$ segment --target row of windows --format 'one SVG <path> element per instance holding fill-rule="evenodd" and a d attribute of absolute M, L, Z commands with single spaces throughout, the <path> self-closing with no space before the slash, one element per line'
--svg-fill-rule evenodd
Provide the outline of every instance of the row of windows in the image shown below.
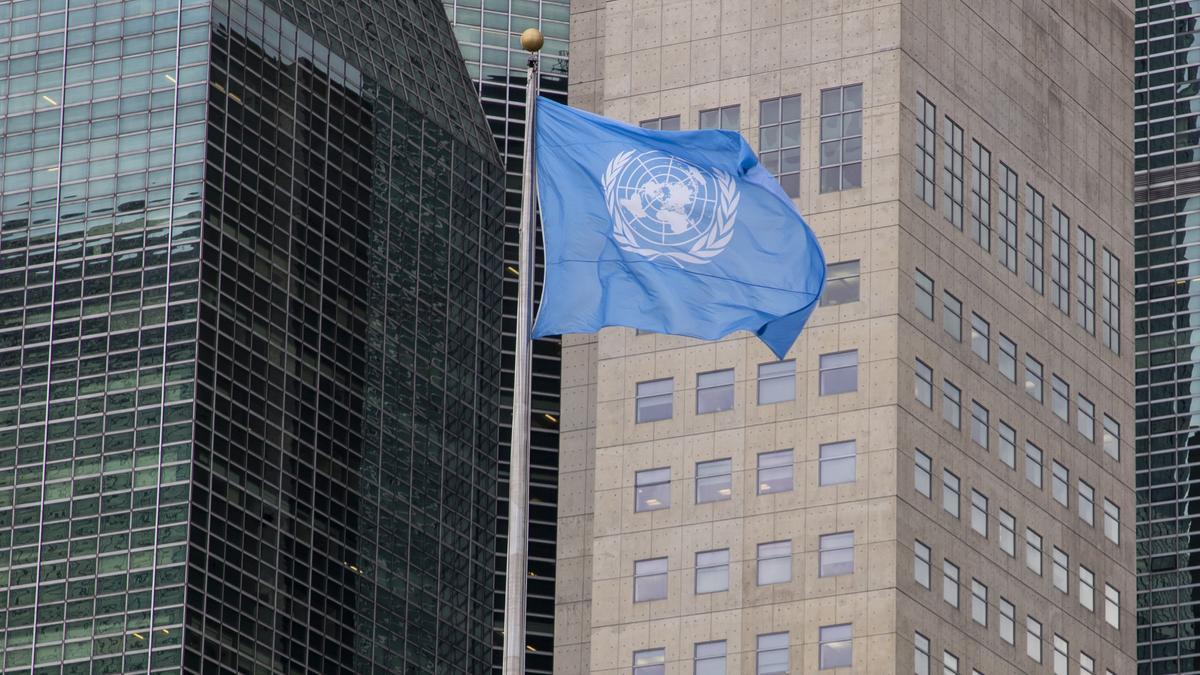
<path fill-rule="evenodd" d="M 999 162 L 998 261 L 1010 272 L 1018 274 L 1020 256 L 1025 260 L 1024 281 L 1039 295 L 1044 295 L 1045 258 L 1045 199 L 1031 184 L 1025 184 L 1023 209 L 1018 174 L 1003 162 Z M 973 138 L 970 153 L 972 173 L 970 201 L 971 237 L 985 251 L 992 251 L 992 160 L 990 151 Z M 931 208 L 936 208 L 936 107 L 919 92 L 916 99 L 915 194 Z M 946 115 L 943 136 L 945 155 L 943 170 L 943 215 L 956 229 L 963 230 L 965 152 L 963 128 Z M 1081 226 L 1077 230 L 1076 320 L 1089 334 L 1096 335 L 1096 240 Z M 1070 262 L 1069 219 L 1057 206 L 1051 205 L 1051 304 L 1065 314 L 1070 314 Z M 1101 337 L 1103 345 L 1118 355 L 1120 350 L 1120 298 L 1119 259 L 1103 247 Z M 1019 215 L 1022 210 L 1025 216 L 1025 234 L 1022 240 L 1019 234 Z"/>
<path fill-rule="evenodd" d="M 914 632 L 914 671 L 916 675 L 931 675 L 931 666 L 932 660 L 930 640 L 919 632 Z M 1056 675 L 1069 675 L 1069 641 L 1055 633 L 1052 639 L 1052 672 Z M 1026 616 L 1026 633 L 1027 655 L 1038 663 L 1042 663 L 1042 624 L 1034 618 Z M 942 653 L 943 675 L 959 675 L 960 671 L 960 657 L 947 650 Z M 1007 630 L 1008 635 L 1015 637 L 1015 609 L 1009 604 L 1002 604 L 1001 609 L 1009 613 L 1000 615 L 1003 621 L 1002 634 Z M 1078 657 L 1079 675 L 1096 675 L 1095 658 L 1080 650 Z M 974 675 L 983 675 L 982 671 L 972 668 L 970 672 Z M 1116 675 L 1110 670 L 1105 670 L 1106 675 Z M 1012 645 L 1014 640 L 1008 640 Z"/>
<path fill-rule="evenodd" d="M 947 290 L 942 291 L 942 324 L 944 332 L 957 342 L 962 342 L 964 335 L 963 323 L 964 313 L 962 302 Z M 970 350 L 984 362 L 991 362 L 992 354 L 990 322 L 971 311 L 969 331 Z M 1041 362 L 1026 351 L 1023 368 L 1023 386 L 1026 393 L 1038 403 L 1045 403 L 1045 372 Z M 914 300 L 917 313 L 931 321 L 935 318 L 935 284 L 933 279 L 917 269 L 914 276 Z M 1017 384 L 1018 348 L 1016 342 L 1000 332 L 997 336 L 996 364 L 999 371 L 1010 382 Z M 1062 421 L 1069 424 L 1070 384 L 1056 374 L 1050 373 L 1050 406 L 1052 413 Z M 1076 429 L 1088 442 L 1095 442 L 1095 405 L 1081 393 L 1076 394 Z M 943 417 L 956 429 L 961 427 L 961 390 L 948 380 L 943 380 Z M 915 389 L 917 399 L 928 408 L 933 406 L 933 370 L 917 358 Z M 1102 449 L 1115 460 L 1120 460 L 1120 424 L 1104 413 L 1102 435 Z M 977 433 L 976 420 L 973 415 L 972 437 Z M 987 449 L 987 442 L 984 436 L 978 444 Z M 982 408 L 985 431 L 987 411 Z M 973 408 L 982 406 L 972 402 Z"/>
<path fill-rule="evenodd" d="M 820 670 L 847 667 L 853 664 L 852 641 L 852 624 L 837 624 L 818 627 L 818 666 Z M 759 634 L 756 638 L 755 675 L 770 675 L 790 673 L 789 632 Z M 693 675 L 724 675 L 727 671 L 727 641 L 721 640 L 694 644 Z M 666 651 L 663 647 L 633 652 L 633 675 L 666 675 Z"/>

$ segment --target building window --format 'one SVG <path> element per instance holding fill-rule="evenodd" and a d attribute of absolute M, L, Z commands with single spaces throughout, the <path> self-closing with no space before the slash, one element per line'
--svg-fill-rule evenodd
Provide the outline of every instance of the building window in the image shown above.
<path fill-rule="evenodd" d="M 958 387 L 948 380 L 943 380 L 943 419 L 956 429 L 960 428 L 961 424 L 961 393 Z"/>
<path fill-rule="evenodd" d="M 985 362 L 990 361 L 990 327 L 989 323 L 977 314 L 972 313 L 971 318 L 971 350 Z"/>
<path fill-rule="evenodd" d="M 695 576 L 695 593 L 700 594 L 727 591 L 729 582 L 729 549 L 722 549 L 696 553 L 695 562 L 696 569 Z"/>
<path fill-rule="evenodd" d="M 1052 666 L 1054 675 L 1068 675 L 1068 663 L 1069 645 L 1068 641 L 1056 634 L 1052 636 L 1053 650 L 1053 661 Z"/>
<path fill-rule="evenodd" d="M 635 472 L 635 512 L 651 511 L 669 508 L 671 503 L 670 494 L 670 467 Z"/>
<path fill-rule="evenodd" d="M 1025 536 L 1026 546 L 1025 550 L 1026 554 L 1025 558 L 1026 566 L 1038 576 L 1042 576 L 1042 536 L 1027 526 Z"/>
<path fill-rule="evenodd" d="M 1089 611 L 1094 611 L 1095 589 L 1095 582 L 1094 575 L 1091 570 L 1081 565 L 1078 572 L 1079 582 L 1079 601 L 1082 606 Z"/>
<path fill-rule="evenodd" d="M 1094 441 L 1095 416 L 1095 410 L 1092 402 L 1078 393 L 1077 398 L 1077 428 L 1080 434 L 1089 441 Z"/>
<path fill-rule="evenodd" d="M 976 623 L 986 627 L 988 622 L 987 617 L 988 587 L 976 579 L 972 579 L 971 588 L 971 614 L 972 618 Z"/>
<path fill-rule="evenodd" d="M 1118 506 L 1106 498 L 1103 501 L 1103 530 L 1106 538 L 1115 544 L 1119 544 L 1119 517 L 1120 511 Z"/>
<path fill-rule="evenodd" d="M 789 647 L 788 643 L 789 637 L 788 632 L 767 634 L 757 636 L 756 675 L 786 675 L 789 671 Z"/>
<path fill-rule="evenodd" d="M 740 131 L 740 105 L 728 106 L 701 111 L 699 117 L 699 129 L 720 129 L 734 131 Z"/>
<path fill-rule="evenodd" d="M 931 476 L 932 462 L 930 457 L 919 450 L 914 450 L 914 486 L 916 491 L 928 498 L 931 498 Z"/>
<path fill-rule="evenodd" d="M 832 577 L 852 574 L 854 570 L 854 532 L 844 532 L 819 536 L 819 577 Z"/>
<path fill-rule="evenodd" d="M 1104 591 L 1105 599 L 1105 621 L 1115 629 L 1120 629 L 1119 611 L 1120 609 L 1120 593 L 1116 588 L 1106 583 Z"/>
<path fill-rule="evenodd" d="M 1077 322 L 1090 334 L 1095 335 L 1095 239 L 1081 227 L 1077 229 L 1077 283 Z"/>
<path fill-rule="evenodd" d="M 724 675 L 726 671 L 726 641 L 721 640 L 694 644 L 694 675 Z"/>
<path fill-rule="evenodd" d="M 1028 353 L 1026 353 L 1025 362 L 1025 392 L 1041 404 L 1044 399 L 1043 365 L 1034 358 Z"/>
<path fill-rule="evenodd" d="M 1015 557 L 1015 517 L 1003 509 L 999 509 L 998 514 L 998 520 L 1000 528 L 999 544 L 1001 549 L 1011 557 Z"/>
<path fill-rule="evenodd" d="M 634 602 L 641 602 L 666 599 L 667 593 L 668 558 L 659 558 L 636 561 L 634 573 Z"/>
<path fill-rule="evenodd" d="M 936 124 L 936 107 L 918 92 L 916 104 L 916 117 L 914 166 L 916 171 L 915 193 L 917 197 L 931 207 L 935 206 L 935 170 Z"/>
<path fill-rule="evenodd" d="M 1011 272 L 1016 273 L 1018 264 L 1017 257 L 1018 240 L 1019 184 L 1017 173 L 1013 171 L 1004 162 L 1000 162 L 1000 194 L 999 215 L 1000 219 L 999 236 L 1000 245 L 999 258 L 1002 265 Z"/>
<path fill-rule="evenodd" d="M 930 642 L 926 637 L 919 633 L 914 633 L 914 663 L 916 675 L 930 675 Z"/>
<path fill-rule="evenodd" d="M 1069 593 L 1069 558 L 1068 554 L 1057 547 L 1052 547 L 1052 582 L 1055 588 L 1064 593 Z"/>
<path fill-rule="evenodd" d="M 971 513 L 970 524 L 972 529 L 985 538 L 988 536 L 988 500 L 986 496 L 972 488 L 971 493 Z"/>
<path fill-rule="evenodd" d="M 697 414 L 703 414 L 729 410 L 733 408 L 734 402 L 734 369 L 697 374 L 696 410 Z"/>
<path fill-rule="evenodd" d="M 1080 675 L 1095 675 L 1095 661 L 1091 656 L 1081 651 L 1079 655 L 1080 671 Z"/>
<path fill-rule="evenodd" d="M 956 341 L 961 341 L 962 335 L 962 305 L 960 301 L 952 295 L 943 290 L 943 325 L 944 331 Z"/>
<path fill-rule="evenodd" d="M 819 484 L 823 486 L 834 485 L 854 482 L 856 477 L 856 444 L 854 440 L 823 444 L 819 448 Z"/>
<path fill-rule="evenodd" d="M 639 423 L 670 419 L 673 413 L 673 378 L 662 379 L 638 383 L 636 397 L 636 422 Z"/>
<path fill-rule="evenodd" d="M 773 494 L 781 492 L 791 491 L 794 487 L 794 458 L 792 449 L 762 453 L 758 454 L 758 486 L 757 490 L 758 494 Z"/>
<path fill-rule="evenodd" d="M 760 101 L 759 132 L 759 162 L 770 172 L 777 177 L 782 188 L 789 197 L 796 198 L 800 195 L 801 99 L 799 95 Z"/>
<path fill-rule="evenodd" d="M 991 205 L 990 152 L 976 140 L 972 140 L 972 190 L 971 201 L 972 235 L 976 243 L 986 251 L 990 251 L 991 239 L 991 230 L 990 211 Z"/>
<path fill-rule="evenodd" d="M 972 400 L 971 405 L 971 428 L 970 433 L 972 441 L 977 445 L 985 450 L 989 448 L 989 411 L 976 401 Z"/>
<path fill-rule="evenodd" d="M 660 648 L 656 649 L 645 650 L 633 652 L 633 675 L 665 675 L 666 669 L 665 649 Z"/>
<path fill-rule="evenodd" d="M 668 131 L 676 131 L 680 129 L 680 116 L 677 115 L 650 119 L 641 121 L 639 126 L 644 129 Z"/>
<path fill-rule="evenodd" d="M 998 422 L 998 432 L 999 446 L 998 455 L 1000 460 L 1010 469 L 1015 469 L 1015 452 L 1016 434 L 1014 429 L 1002 420 Z"/>
<path fill-rule="evenodd" d="M 1086 482 L 1080 480 L 1078 484 L 1078 503 L 1077 505 L 1080 517 L 1087 525 L 1094 526 L 1094 489 Z"/>
<path fill-rule="evenodd" d="M 1052 461 L 1052 495 L 1053 499 L 1064 507 L 1069 508 L 1068 497 L 1069 487 L 1069 470 L 1063 465 L 1056 461 Z"/>
<path fill-rule="evenodd" d="M 829 669 L 843 667 L 848 667 L 852 665 L 852 624 L 841 624 L 840 625 L 824 626 L 819 627 L 819 669 Z"/>
<path fill-rule="evenodd" d="M 1016 383 L 1016 358 L 1017 348 L 1016 343 L 1003 334 L 1000 334 L 998 339 L 999 351 L 997 367 L 1000 373 L 1012 382 Z"/>
<path fill-rule="evenodd" d="M 932 369 L 918 358 L 915 363 L 914 395 L 917 400 L 927 407 L 932 408 Z"/>
<path fill-rule="evenodd" d="M 821 94 L 820 144 L 820 192 L 824 193 L 862 187 L 862 155 L 863 109 L 862 84 L 823 90 Z"/>
<path fill-rule="evenodd" d="M 914 279 L 915 285 L 915 307 L 920 314 L 929 320 L 933 320 L 933 307 L 934 283 L 932 279 L 919 270 L 916 270 Z"/>
<path fill-rule="evenodd" d="M 957 656 L 947 651 L 943 651 L 943 675 L 958 675 L 958 670 L 959 662 Z"/>
<path fill-rule="evenodd" d="M 1027 616 L 1026 629 L 1026 640 L 1027 654 L 1029 658 L 1037 663 L 1042 663 L 1042 626 L 1040 622 L 1036 620 L 1031 616 Z"/>
<path fill-rule="evenodd" d="M 765 585 L 789 582 L 792 577 L 792 546 L 791 541 L 780 541 L 757 545 L 757 585 Z"/>
<path fill-rule="evenodd" d="M 1053 414 L 1065 422 L 1069 422 L 1069 393 L 1070 389 L 1069 384 L 1056 375 L 1052 374 L 1051 379 L 1051 406 Z"/>
<path fill-rule="evenodd" d="M 964 179 L 964 136 L 962 127 L 947 116 L 945 117 L 944 136 L 945 149 L 944 166 L 944 211 L 946 219 L 959 231 L 963 231 Z"/>
<path fill-rule="evenodd" d="M 1120 291 L 1119 286 L 1120 280 L 1119 259 L 1106 248 L 1102 248 L 1102 278 L 1103 282 L 1102 291 L 1103 306 L 1102 313 L 1102 343 L 1115 354 L 1120 354 L 1120 332 L 1121 328 L 1120 311 Z"/>
<path fill-rule="evenodd" d="M 947 559 L 943 559 L 943 598 L 946 603 L 956 608 L 959 606 L 959 568 Z"/>
<path fill-rule="evenodd" d="M 1011 645 L 1015 645 L 1015 608 L 1013 604 L 1001 597 L 998 604 L 999 624 L 999 632 L 1002 639 Z"/>
<path fill-rule="evenodd" d="M 1031 442 L 1027 440 L 1025 446 L 1025 454 L 1026 458 L 1025 467 L 1025 472 L 1027 480 L 1041 490 L 1043 483 L 1043 451 Z"/>
<path fill-rule="evenodd" d="M 763 405 L 795 400 L 795 382 L 796 372 L 794 359 L 758 365 L 758 381 L 757 388 L 758 404 Z"/>
<path fill-rule="evenodd" d="M 703 503 L 727 500 L 731 499 L 732 487 L 731 464 L 730 458 L 697 463 L 696 470 L 695 498 L 697 503 Z"/>
<path fill-rule="evenodd" d="M 835 353 L 821 355 L 819 361 L 819 381 L 820 395 L 832 395 L 853 392 L 857 389 L 858 354 L 857 349 Z"/>
<path fill-rule="evenodd" d="M 1103 434 L 1102 439 L 1104 452 L 1114 459 L 1119 461 L 1120 457 L 1120 424 L 1106 414 L 1103 417 Z"/>
<path fill-rule="evenodd" d="M 860 299 L 860 261 L 854 260 L 827 265 L 825 286 L 820 302 L 820 306 L 833 306 L 856 302 Z"/>
<path fill-rule="evenodd" d="M 957 519 L 960 515 L 960 481 L 958 477 L 948 470 L 943 469 L 943 509 Z"/>
<path fill-rule="evenodd" d="M 926 589 L 930 589 L 931 561 L 931 549 L 926 545 L 917 539 L 914 543 L 914 578 L 917 583 Z"/>
<path fill-rule="evenodd" d="M 1051 290 L 1050 297 L 1052 305 L 1068 315 L 1070 311 L 1070 248 L 1069 239 L 1070 223 L 1069 218 L 1056 207 L 1052 207 L 1051 252 Z"/>
<path fill-rule="evenodd" d="M 1044 199 L 1042 194 L 1027 183 L 1026 188 L 1026 229 L 1024 239 L 1024 253 L 1026 261 L 1025 278 L 1026 283 L 1039 295 L 1044 294 L 1044 233 L 1045 229 L 1044 214 Z"/>

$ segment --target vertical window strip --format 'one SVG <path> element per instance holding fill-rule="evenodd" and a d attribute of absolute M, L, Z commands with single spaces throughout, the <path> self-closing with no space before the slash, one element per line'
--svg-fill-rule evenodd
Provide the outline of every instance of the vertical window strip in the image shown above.
<path fill-rule="evenodd" d="M 1107 347 L 1115 354 L 1120 354 L 1120 318 L 1119 259 L 1106 248 L 1102 248 L 1103 298 L 1102 323 L 1103 323 L 1102 342 Z"/>
<path fill-rule="evenodd" d="M 1095 239 L 1081 227 L 1077 229 L 1077 280 L 1078 284 L 1077 303 L 1077 322 L 1090 334 L 1095 335 Z"/>
<path fill-rule="evenodd" d="M 935 168 L 936 132 L 936 107 L 918 92 L 916 104 L 916 137 L 914 163 L 916 172 L 915 189 L 917 197 L 931 207 L 935 207 Z"/>
<path fill-rule="evenodd" d="M 944 120 L 944 143 L 945 147 L 943 188 L 944 192 L 944 216 L 959 231 L 963 230 L 964 193 L 964 136 L 962 127 L 947 116 Z"/>
<path fill-rule="evenodd" d="M 1043 195 L 1027 183 L 1025 208 L 1026 218 L 1026 228 L 1024 236 L 1024 254 L 1026 261 L 1024 276 L 1027 285 L 1040 295 L 1044 294 L 1044 234 L 1045 230 L 1044 211 L 1044 200 Z"/>
<path fill-rule="evenodd" d="M 990 152 L 976 140 L 972 140 L 972 196 L 971 201 L 972 235 L 976 243 L 985 251 L 991 251 L 991 224 L 990 215 L 991 203 Z"/>
<path fill-rule="evenodd" d="M 1017 223 L 1019 204 L 1018 187 L 1019 183 L 1017 173 L 1004 163 L 1000 161 L 1000 186 L 1001 192 L 999 208 L 1000 224 L 999 238 L 1000 242 L 999 258 L 1002 265 L 1011 272 L 1017 273 L 1017 265 L 1018 227 Z"/>
<path fill-rule="evenodd" d="M 1068 216 L 1061 212 L 1056 206 L 1052 208 L 1051 271 L 1051 292 L 1050 296 L 1051 304 L 1057 308 L 1065 314 L 1070 314 L 1070 221 Z"/>

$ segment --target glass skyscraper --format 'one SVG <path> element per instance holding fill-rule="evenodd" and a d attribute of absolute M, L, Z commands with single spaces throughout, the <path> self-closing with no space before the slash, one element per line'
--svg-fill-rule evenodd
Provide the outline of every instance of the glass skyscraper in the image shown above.
<path fill-rule="evenodd" d="M 440 5 L 434 0 L 334 2 L 323 0 L 25 0 L 0 4 L 0 569 L 0 629 L 4 673 L 241 672 L 485 672 L 491 665 L 496 447 L 498 441 L 503 171 Z"/>

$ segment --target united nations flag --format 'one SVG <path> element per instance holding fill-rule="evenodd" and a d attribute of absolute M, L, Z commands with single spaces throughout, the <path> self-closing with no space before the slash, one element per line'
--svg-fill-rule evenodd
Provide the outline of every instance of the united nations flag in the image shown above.
<path fill-rule="evenodd" d="M 546 279 L 533 337 L 576 332 L 594 332 L 604 326 L 622 326 L 712 340 L 738 330 L 752 330 L 780 358 L 784 358 L 816 304 L 824 283 L 825 261 L 817 240 L 789 199 L 738 133 L 720 130 L 665 132 L 642 129 L 538 98 L 534 145 L 546 257 Z"/>

